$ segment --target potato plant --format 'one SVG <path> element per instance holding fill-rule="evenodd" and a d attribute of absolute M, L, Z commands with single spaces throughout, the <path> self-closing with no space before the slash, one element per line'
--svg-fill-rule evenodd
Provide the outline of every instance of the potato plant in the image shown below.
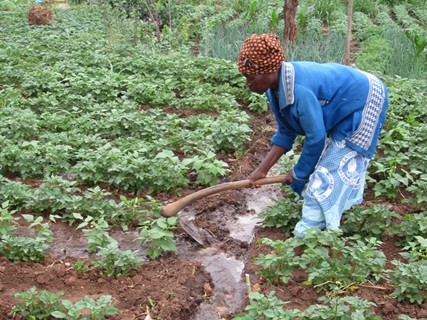
<path fill-rule="evenodd" d="M 66 299 L 59 299 L 64 294 L 61 292 L 51 292 L 46 290 L 38 291 L 34 286 L 25 292 L 18 292 L 14 295 L 19 301 L 16 306 L 12 309 L 11 314 L 14 316 L 20 315 L 26 319 L 48 319 L 52 318 L 57 319 L 83 320 L 85 319 L 98 320 L 105 319 L 106 316 L 116 315 L 120 311 L 113 306 L 111 296 L 105 295 L 101 296 L 96 300 L 89 297 L 85 297 L 79 300 L 74 303 Z"/>

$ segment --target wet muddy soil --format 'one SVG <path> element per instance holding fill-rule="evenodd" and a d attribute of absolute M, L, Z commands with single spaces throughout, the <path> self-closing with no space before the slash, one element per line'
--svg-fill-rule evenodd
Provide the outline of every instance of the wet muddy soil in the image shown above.
<path fill-rule="evenodd" d="M 131 271 L 129 276 L 114 279 L 104 277 L 95 269 L 79 274 L 71 266 L 78 259 L 90 259 L 85 250 L 84 238 L 79 230 L 59 223 L 52 226 L 56 240 L 49 252 L 49 257 L 43 263 L 11 262 L 0 256 L 0 320 L 13 319 L 9 312 L 16 303 L 13 292 L 22 292 L 34 286 L 39 290 L 48 290 L 52 292 L 64 292 L 62 298 L 75 301 L 87 296 L 97 299 L 102 295 L 112 295 L 115 307 L 122 312 L 107 319 L 146 319 L 201 320 L 232 319 L 234 315 L 243 310 L 248 302 L 244 275 L 249 274 L 252 289 L 267 293 L 274 290 L 279 298 L 290 303 L 285 306 L 302 310 L 317 302 L 318 295 L 314 289 L 295 280 L 283 285 L 270 285 L 256 273 L 261 268 L 253 263 L 253 259 L 266 249 L 258 246 L 255 240 L 265 237 L 284 240 L 284 234 L 277 229 L 263 228 L 257 215 L 259 211 L 272 203 L 272 199 L 282 197 L 282 190 L 276 186 L 266 186 L 258 189 L 235 190 L 213 195 L 195 202 L 183 210 L 194 217 L 195 226 L 211 234 L 214 240 L 211 246 L 204 247 L 195 242 L 183 229 L 177 228 L 175 232 L 178 250 L 153 261 L 145 261 L 141 268 Z M 263 116 L 253 118 L 253 127 L 256 131 L 247 154 L 238 159 L 223 159 L 230 164 L 232 172 L 223 182 L 244 179 L 256 166 L 268 150 L 270 138 L 274 123 L 271 117 Z M 405 314 L 415 318 L 427 318 L 427 306 L 401 303 L 388 297 L 393 290 L 386 283 L 373 286 L 361 286 L 355 294 L 360 297 L 377 303 L 375 312 L 384 319 L 398 319 L 399 314 Z M 126 232 L 117 231 L 112 236 L 119 240 L 123 249 L 142 250 L 136 241 L 137 230 L 132 229 Z M 389 260 L 396 259 L 399 251 L 391 239 L 381 247 Z M 161 196 L 169 202 L 177 200 L 176 196 Z M 183 190 L 183 196 L 196 190 Z M 393 204 L 398 210 L 400 204 Z"/>

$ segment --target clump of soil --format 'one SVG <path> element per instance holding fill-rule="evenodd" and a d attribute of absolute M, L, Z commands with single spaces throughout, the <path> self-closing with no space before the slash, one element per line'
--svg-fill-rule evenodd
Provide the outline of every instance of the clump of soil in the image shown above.
<path fill-rule="evenodd" d="M 51 21 L 55 21 L 56 19 L 57 18 L 53 17 L 52 13 L 49 7 L 45 6 L 33 6 L 28 12 L 28 21 L 30 25 L 46 25 Z"/>

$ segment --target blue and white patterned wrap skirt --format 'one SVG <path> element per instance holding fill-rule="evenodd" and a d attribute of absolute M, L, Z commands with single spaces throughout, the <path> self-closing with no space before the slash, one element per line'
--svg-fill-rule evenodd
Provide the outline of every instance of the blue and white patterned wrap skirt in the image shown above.
<path fill-rule="evenodd" d="M 311 176 L 307 187 L 304 193 L 304 202 L 302 212 L 302 218 L 297 224 L 294 230 L 295 236 L 303 238 L 308 229 L 313 228 L 336 230 L 339 229 L 342 213 L 354 205 L 360 204 L 363 200 L 363 196 L 366 173 L 370 159 L 353 150 L 346 145 L 345 141 L 338 141 L 330 139 L 327 144 L 316 168 Z"/>

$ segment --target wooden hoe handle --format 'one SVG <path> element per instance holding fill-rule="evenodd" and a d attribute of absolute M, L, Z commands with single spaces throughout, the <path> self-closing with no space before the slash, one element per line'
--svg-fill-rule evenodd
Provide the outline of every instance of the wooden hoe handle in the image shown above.
<path fill-rule="evenodd" d="M 170 217 L 178 214 L 178 212 L 188 205 L 197 200 L 210 195 L 224 191 L 234 189 L 249 188 L 251 185 L 250 180 L 239 180 L 241 181 L 229 182 L 225 183 L 206 188 L 184 197 L 161 208 L 160 214 L 165 217 Z M 256 181 L 256 185 L 262 185 L 279 183 L 283 183 L 285 179 L 285 175 L 281 176 L 276 176 L 263 178 Z"/>

